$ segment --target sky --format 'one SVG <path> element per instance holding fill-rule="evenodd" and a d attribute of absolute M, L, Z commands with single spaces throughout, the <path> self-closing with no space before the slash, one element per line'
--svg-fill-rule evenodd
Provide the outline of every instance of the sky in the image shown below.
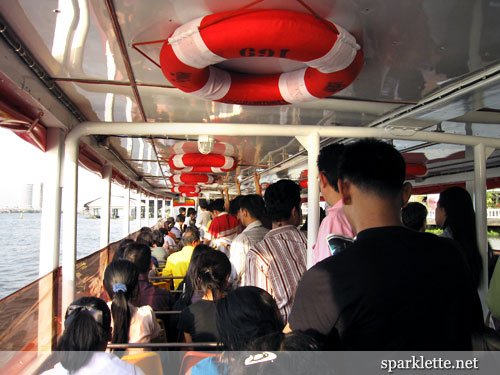
<path fill-rule="evenodd" d="M 17 204 L 20 194 L 25 184 L 39 184 L 43 182 L 46 169 L 44 165 L 44 153 L 40 150 L 22 139 L 9 130 L 0 128 L 0 207 L 11 207 Z M 78 210 L 83 209 L 83 204 L 101 196 L 100 189 L 101 178 L 97 175 L 79 166 Z M 124 190 L 114 183 L 112 189 L 112 194 L 122 195 Z"/>

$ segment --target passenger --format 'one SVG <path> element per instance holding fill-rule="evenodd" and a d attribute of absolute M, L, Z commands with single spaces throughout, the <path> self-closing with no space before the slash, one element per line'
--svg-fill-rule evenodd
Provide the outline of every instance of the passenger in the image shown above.
<path fill-rule="evenodd" d="M 168 256 L 167 252 L 165 251 L 163 247 L 164 243 L 164 236 L 160 230 L 155 230 L 153 231 L 152 240 L 151 253 L 153 257 L 155 257 L 158 262 L 159 266 L 162 267 L 165 265 L 167 256 Z"/>
<path fill-rule="evenodd" d="M 298 287 L 292 312 L 289 319 L 289 329 L 317 333 L 329 347 L 333 347 L 339 337 L 343 350 L 469 350 L 471 346 L 471 332 L 483 328 L 481 305 L 469 271 L 454 241 L 404 228 L 401 221 L 401 209 L 411 194 L 411 186 L 405 183 L 405 161 L 399 152 L 390 144 L 374 140 L 361 140 L 346 147 L 339 164 L 339 187 L 348 219 L 357 235 L 357 239 L 348 250 L 320 262 L 305 273 Z"/>
<path fill-rule="evenodd" d="M 135 241 L 129 238 L 126 238 L 121 241 L 120 242 L 118 247 L 114 255 L 113 256 L 112 261 L 117 260 L 122 258 L 126 247 L 129 244 L 134 242 Z"/>
<path fill-rule="evenodd" d="M 165 251 L 167 255 L 167 256 L 176 251 L 178 250 L 177 245 L 174 239 L 175 235 L 170 235 L 167 228 L 165 227 L 159 229 L 163 236 L 164 241 L 163 246 L 162 246 Z"/>
<path fill-rule="evenodd" d="M 229 255 L 228 247 L 229 247 L 232 241 L 240 231 L 241 227 L 237 218 L 224 210 L 224 199 L 217 199 L 212 203 L 211 208 L 213 215 L 213 219 L 205 235 L 204 243 L 208 245 L 214 240 L 217 249 Z"/>
<path fill-rule="evenodd" d="M 344 145 L 338 144 L 331 144 L 321 149 L 317 160 L 317 164 L 319 171 L 320 189 L 323 197 L 330 207 L 327 215 L 321 223 L 319 230 L 316 244 L 313 245 L 312 260 L 313 265 L 330 256 L 331 252 L 327 240 L 327 236 L 331 234 L 336 234 L 351 238 L 354 238 L 355 234 L 345 214 L 341 197 L 337 184 L 338 176 L 338 163 L 341 155 L 344 149 Z"/>
<path fill-rule="evenodd" d="M 477 239 L 475 216 L 472 200 L 469 193 L 461 187 L 455 186 L 442 191 L 440 194 L 435 213 L 435 217 L 436 225 L 444 229 L 442 236 L 447 238 L 451 238 L 459 242 L 472 273 L 475 285 L 479 287 L 483 270 L 482 267 L 482 261 L 478 246 Z"/>
<path fill-rule="evenodd" d="M 265 213 L 265 206 L 263 198 L 259 195 L 253 194 L 240 197 L 239 202 L 239 209 L 237 213 L 237 217 L 245 229 L 240 234 L 236 236 L 231 245 L 230 252 L 230 259 L 232 266 L 231 276 L 229 282 L 234 285 L 241 285 L 245 279 L 245 267 L 248 250 L 262 240 L 269 230 L 264 227 L 260 219 Z"/>
<path fill-rule="evenodd" d="M 247 350 L 248 346 L 253 348 L 252 342 L 266 335 L 280 333 L 283 329 L 284 323 L 275 301 L 270 294 L 260 288 L 249 286 L 238 288 L 227 293 L 227 296 L 217 301 L 215 305 L 216 309 L 215 321 L 219 338 L 225 350 L 230 351 L 240 351 Z M 227 359 L 234 357 L 230 353 L 225 352 L 220 362 L 214 357 L 209 358 L 201 361 L 190 370 L 192 375 L 211 373 L 219 373 L 224 374 L 228 373 L 227 368 Z M 219 372 L 213 372 L 213 370 L 219 370 Z"/>
<path fill-rule="evenodd" d="M 185 207 L 181 207 L 179 210 L 179 215 L 183 215 L 184 219 L 182 223 L 180 224 L 180 228 L 183 234 L 185 230 L 186 214 L 186 209 Z"/>
<path fill-rule="evenodd" d="M 196 212 L 195 208 L 191 207 L 189 207 L 187 211 L 185 223 L 185 226 L 190 226 L 191 219 L 192 220 L 196 221 Z"/>
<path fill-rule="evenodd" d="M 181 214 L 179 214 L 176 218 L 176 220 L 175 225 L 171 228 L 171 232 L 176 236 L 176 240 L 180 240 L 182 236 L 183 232 L 183 225 L 185 220 L 185 216 Z"/>
<path fill-rule="evenodd" d="M 196 225 L 200 231 L 200 237 L 203 238 L 205 237 L 205 231 L 207 227 L 208 222 L 211 220 L 210 213 L 207 209 L 208 209 L 208 202 L 204 199 L 200 199 L 199 203 L 199 207 L 201 211 L 202 212 L 199 212 L 196 218 Z"/>
<path fill-rule="evenodd" d="M 158 336 L 160 329 L 152 308 L 148 305 L 136 307 L 139 303 L 139 297 L 138 271 L 136 266 L 132 262 L 123 259 L 110 263 L 107 267 L 104 274 L 104 286 L 111 300 L 108 304 L 111 310 L 113 331 L 111 343 L 140 343 L 149 342 L 153 339 Z"/>
<path fill-rule="evenodd" d="M 105 302 L 95 297 L 84 297 L 74 301 L 68 308 L 65 315 L 64 332 L 58 343 L 57 349 L 60 362 L 56 364 L 54 368 L 44 372 L 42 375 L 96 374 L 111 375 L 127 374 L 144 375 L 143 370 L 127 362 L 121 360 L 114 354 L 105 352 L 107 343 L 111 338 L 111 313 Z"/>
<path fill-rule="evenodd" d="M 148 273 L 151 269 L 151 250 L 146 245 L 135 242 L 127 246 L 123 258 L 128 260 L 135 264 L 139 273 L 138 280 L 140 296 L 138 306 L 150 305 L 155 311 L 170 310 L 175 302 L 174 296 L 167 290 L 158 287 L 152 284 L 148 279 Z"/>
<path fill-rule="evenodd" d="M 264 289 L 274 297 L 284 321 L 286 320 L 293 304 L 296 286 L 306 269 L 307 234 L 297 229 L 302 217 L 301 208 L 300 186 L 290 180 L 281 180 L 267 187 L 264 198 L 268 213 L 272 221 L 273 229 L 266 234 L 263 240 L 250 249 L 247 253 L 245 285 L 252 285 Z"/>
<path fill-rule="evenodd" d="M 167 259 L 166 265 L 162 272 L 162 276 L 169 277 L 185 277 L 191 258 L 194 248 L 200 243 L 199 232 L 193 229 L 188 229 L 183 237 L 183 242 L 187 244 L 179 251 L 170 255 Z M 183 279 L 173 279 L 174 288 L 176 291 Z"/>
<path fill-rule="evenodd" d="M 428 213 L 426 206 L 421 203 L 417 202 L 409 202 L 402 210 L 402 221 L 405 226 L 411 229 L 421 232 L 426 232 L 426 220 Z"/>
<path fill-rule="evenodd" d="M 179 331 L 184 332 L 184 338 L 186 342 L 211 342 L 218 341 L 219 337 L 216 327 L 215 310 L 215 301 L 221 298 L 225 295 L 229 275 L 231 270 L 231 266 L 229 260 L 226 255 L 219 251 L 207 251 L 199 256 L 197 267 L 193 269 L 193 274 L 196 275 L 193 281 L 195 290 L 200 290 L 204 293 L 201 300 L 186 307 L 182 312 L 180 316 L 178 325 Z"/>

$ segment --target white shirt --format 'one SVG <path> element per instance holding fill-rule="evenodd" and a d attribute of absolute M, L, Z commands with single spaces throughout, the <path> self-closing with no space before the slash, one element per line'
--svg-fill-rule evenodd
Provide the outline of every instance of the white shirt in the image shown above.
<path fill-rule="evenodd" d="M 95 352 L 92 356 L 87 364 L 72 374 L 73 375 L 144 375 L 144 372 L 140 368 L 120 359 L 114 353 L 100 352 Z M 52 369 L 46 371 L 41 375 L 69 375 L 69 371 L 64 368 L 61 363 L 57 363 Z"/>
<path fill-rule="evenodd" d="M 262 240 L 269 230 L 263 226 L 258 219 L 247 226 L 243 232 L 236 236 L 231 245 L 230 252 L 230 260 L 232 268 L 231 271 L 230 282 L 240 285 L 244 284 L 245 268 L 247 254 L 249 249 Z"/>
<path fill-rule="evenodd" d="M 202 211 L 197 214 L 196 223 L 195 225 L 199 228 L 200 232 L 200 238 L 204 238 L 208 223 L 209 223 L 211 219 L 210 212 L 206 210 Z"/>

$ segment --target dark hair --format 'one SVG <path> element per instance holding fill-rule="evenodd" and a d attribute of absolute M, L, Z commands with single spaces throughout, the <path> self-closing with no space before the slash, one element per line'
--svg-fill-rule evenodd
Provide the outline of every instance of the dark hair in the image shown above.
<path fill-rule="evenodd" d="M 182 238 L 182 242 L 184 246 L 189 245 L 200 240 L 200 234 L 197 228 L 189 227 L 188 227 Z"/>
<path fill-rule="evenodd" d="M 317 160 L 317 164 L 319 171 L 324 174 L 328 182 L 335 190 L 335 191 L 339 192 L 338 185 L 337 186 L 338 178 L 338 164 L 342 153 L 344 149 L 344 145 L 340 144 L 331 144 L 326 146 L 321 149 Z"/>
<path fill-rule="evenodd" d="M 222 212 L 225 210 L 225 204 L 224 199 L 220 199 L 220 198 L 215 200 L 210 203 L 210 211 L 214 212 L 212 211 L 216 210 Z"/>
<path fill-rule="evenodd" d="M 164 240 L 164 235 L 165 237 L 168 233 L 168 230 L 166 228 L 162 227 L 161 226 L 158 230 L 161 234 L 163 237 L 163 242 Z M 162 244 L 161 246 L 163 246 Z"/>
<path fill-rule="evenodd" d="M 179 300 L 182 301 L 182 308 L 183 308 L 191 304 L 191 300 L 193 296 L 195 290 L 193 286 L 194 282 L 196 279 L 195 269 L 196 271 L 199 267 L 199 261 L 201 254 L 210 251 L 215 251 L 212 247 L 203 244 L 199 244 L 194 248 L 184 281 L 185 286 L 182 294 Z"/>
<path fill-rule="evenodd" d="M 249 195 L 241 196 L 240 202 L 239 202 L 241 210 L 246 209 L 249 213 L 251 217 L 259 219 L 265 215 L 266 211 L 265 204 L 263 199 L 260 195 L 256 194 L 251 194 Z"/>
<path fill-rule="evenodd" d="M 278 332 L 274 332 L 257 338 L 250 342 L 245 348 L 245 350 L 256 351 L 314 351 L 319 350 L 319 346 L 317 340 L 311 336 L 300 331 L 296 331 L 285 334 Z"/>
<path fill-rule="evenodd" d="M 58 351 L 60 351 L 60 361 L 64 368 L 71 373 L 86 365 L 94 351 L 104 351 L 111 332 L 111 314 L 109 308 L 103 300 L 95 297 L 82 297 L 72 302 L 66 311 L 65 320 L 65 330 L 58 343 Z M 75 355 L 75 352 L 82 352 Z"/>
<path fill-rule="evenodd" d="M 140 232 L 138 236 L 136 241 L 137 243 L 141 243 L 151 247 L 153 243 L 153 233 L 152 231 L 148 232 L 149 231 L 143 231 L 145 232 Z"/>
<path fill-rule="evenodd" d="M 176 221 L 177 222 L 184 223 L 185 219 L 185 215 L 181 214 L 179 214 L 178 216 L 177 214 Z"/>
<path fill-rule="evenodd" d="M 152 229 L 150 227 L 144 226 L 146 227 L 142 227 L 139 231 L 139 233 L 152 233 Z"/>
<path fill-rule="evenodd" d="M 219 300 L 216 304 L 216 323 L 220 338 L 227 350 L 244 350 L 250 341 L 270 333 L 283 331 L 284 324 L 276 303 L 272 296 L 264 290 L 260 288 L 252 286 L 245 286 L 236 289 L 227 293 L 226 297 Z"/>
<path fill-rule="evenodd" d="M 209 202 L 205 199 L 201 199 L 200 198 L 199 203 L 200 208 L 205 209 L 205 210 L 208 209 Z"/>
<path fill-rule="evenodd" d="M 184 207 L 180 207 L 179 210 L 180 215 L 182 212 L 186 212 L 186 208 Z"/>
<path fill-rule="evenodd" d="M 228 213 L 234 216 L 236 216 L 240 208 L 240 204 L 242 197 L 241 195 L 238 195 L 230 201 L 228 211 Z"/>
<path fill-rule="evenodd" d="M 416 202 L 409 202 L 402 210 L 402 220 L 404 225 L 409 228 L 418 231 L 425 225 L 428 212 L 426 207 L 422 203 Z"/>
<path fill-rule="evenodd" d="M 446 219 L 444 224 L 444 228 L 450 227 L 453 238 L 462 245 L 461 246 L 465 253 L 465 257 L 471 269 L 473 278 L 476 286 L 480 284 L 482 269 L 482 262 L 477 241 L 477 237 L 475 215 L 471 197 L 467 191 L 461 187 L 455 186 L 447 189 L 441 192 L 439 197 L 438 206 L 444 209 L 446 213 Z"/>
<path fill-rule="evenodd" d="M 131 317 L 128 302 L 132 298 L 136 296 L 138 284 L 138 271 L 136 266 L 128 260 L 120 259 L 109 264 L 106 269 L 104 275 L 104 287 L 112 302 L 111 307 L 111 312 L 114 325 L 112 339 L 112 343 L 128 343 L 130 322 Z"/>
<path fill-rule="evenodd" d="M 113 257 L 112 261 L 117 260 L 123 258 L 123 256 L 125 249 L 127 245 L 134 242 L 135 241 L 129 238 L 126 238 L 121 241 L 120 242 L 118 248 L 113 256 Z"/>
<path fill-rule="evenodd" d="M 150 266 L 151 262 L 151 251 L 150 247 L 142 243 L 136 242 L 128 245 L 125 250 L 123 257 L 123 259 L 129 260 L 130 262 L 134 263 L 137 268 L 138 274 L 143 274 L 149 271 Z"/>
<path fill-rule="evenodd" d="M 165 229 L 163 228 L 162 228 L 158 230 L 154 230 L 152 236 L 152 244 L 156 245 L 158 247 L 162 247 L 164 243 L 164 235 L 161 230 L 161 229 Z"/>
<path fill-rule="evenodd" d="M 266 208 L 272 222 L 289 219 L 294 207 L 300 210 L 301 201 L 300 194 L 301 189 L 299 185 L 292 181 L 287 179 L 284 179 L 272 184 L 266 189 L 264 197 Z"/>
<path fill-rule="evenodd" d="M 200 290 L 205 293 L 210 290 L 215 300 L 221 297 L 225 290 L 227 285 L 227 278 L 231 271 L 231 264 L 227 256 L 223 253 L 219 251 L 208 251 L 202 253 L 199 257 L 197 264 L 193 268 L 193 286 L 195 290 Z"/>
<path fill-rule="evenodd" d="M 401 192 L 405 180 L 406 172 L 406 166 L 405 161 L 401 154 L 391 145 L 382 141 L 371 139 L 363 139 L 346 146 L 339 162 L 339 179 L 347 179 L 359 188 L 376 193 L 380 197 L 388 198 L 393 197 Z"/>
<path fill-rule="evenodd" d="M 196 210 L 192 207 L 189 207 L 187 211 L 187 215 L 185 215 L 189 217 L 192 214 L 196 214 Z"/>

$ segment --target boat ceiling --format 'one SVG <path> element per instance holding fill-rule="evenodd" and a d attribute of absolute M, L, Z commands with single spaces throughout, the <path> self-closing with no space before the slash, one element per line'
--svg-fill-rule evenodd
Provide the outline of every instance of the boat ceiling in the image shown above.
<path fill-rule="evenodd" d="M 225 123 L 242 126 L 249 123 L 336 126 L 392 126 L 500 138 L 500 0 L 300 0 L 266 0 L 254 2 L 253 9 L 285 9 L 307 13 L 304 3 L 323 18 L 330 19 L 354 35 L 364 53 L 364 67 L 352 85 L 330 97 L 306 103 L 284 106 L 257 106 L 225 104 L 196 98 L 172 86 L 157 65 L 162 43 L 146 44 L 141 43 L 168 39 L 176 28 L 195 18 L 214 13 L 239 9 L 252 2 L 248 0 L 115 0 L 43 0 L 12 0 L 0 2 L 4 38 L 1 42 L 2 68 L 0 83 L 3 104 L 28 114 L 43 110 L 44 115 L 39 121 L 46 127 L 62 127 L 69 130 L 84 120 L 99 122 L 144 122 L 146 127 L 158 122 L 186 122 L 209 123 Z M 176 142 L 198 139 L 186 137 L 127 137 L 118 135 L 85 138 L 86 147 L 95 158 L 110 162 L 124 178 L 134 181 L 137 187 L 162 196 L 170 190 L 172 173 L 166 161 L 172 154 L 171 148 Z M 217 184 L 207 187 L 233 186 L 235 176 L 242 176 L 244 191 L 250 191 L 253 171 L 263 172 L 263 181 L 279 177 L 298 178 L 305 165 L 303 146 L 294 137 L 241 137 L 229 140 L 238 150 L 238 167 L 234 172 L 221 174 Z M 395 141 L 396 148 L 413 155 L 408 158 L 428 165 L 428 177 L 472 170 L 472 153 L 463 146 L 426 144 L 422 142 Z M 259 74 L 297 69 L 301 64 L 283 59 L 257 58 L 241 58 L 224 63 L 224 69 Z M 20 59 L 16 59 L 7 39 L 19 41 L 47 75 L 46 81 L 56 84 L 67 100 L 63 100 L 66 113 L 52 93 L 37 88 L 33 74 Z M 488 169 L 499 167 L 500 155 L 495 151 L 488 160 Z M 322 139 L 322 144 L 346 140 Z"/>

